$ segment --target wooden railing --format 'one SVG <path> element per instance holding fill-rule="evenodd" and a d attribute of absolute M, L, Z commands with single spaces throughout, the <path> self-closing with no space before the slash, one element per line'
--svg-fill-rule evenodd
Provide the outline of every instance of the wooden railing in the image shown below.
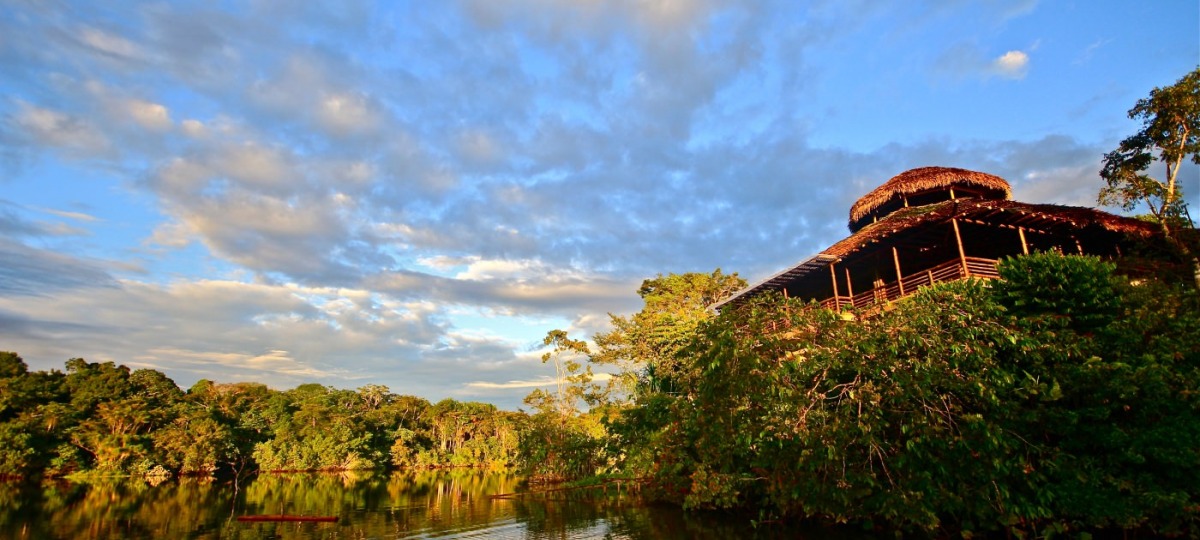
<path fill-rule="evenodd" d="M 956 259 L 904 277 L 898 282 L 885 283 L 873 289 L 851 296 L 837 296 L 823 300 L 819 303 L 824 307 L 836 310 L 852 308 L 863 308 L 896 300 L 916 292 L 919 288 L 937 283 L 971 278 L 998 279 L 997 260 L 973 257 L 966 257 L 965 262 Z"/>

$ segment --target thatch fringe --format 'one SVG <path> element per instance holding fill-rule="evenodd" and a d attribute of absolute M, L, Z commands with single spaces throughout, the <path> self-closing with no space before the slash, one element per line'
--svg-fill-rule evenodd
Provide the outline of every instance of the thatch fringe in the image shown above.
<path fill-rule="evenodd" d="M 1072 230 L 1080 230 L 1089 227 L 1098 227 L 1113 232 L 1131 236 L 1148 237 L 1158 234 L 1159 230 L 1153 223 L 1133 218 L 1121 216 L 1090 208 L 1050 204 L 1034 204 L 1007 200 L 960 199 L 925 206 L 903 209 L 864 227 L 853 234 L 822 251 L 821 255 L 832 257 L 845 257 L 857 251 L 862 247 L 897 233 L 928 223 L 944 223 L 953 218 L 978 218 L 997 223 L 1003 223 L 1029 215 L 1046 228 L 1062 227 Z"/>
<path fill-rule="evenodd" d="M 949 167 L 921 167 L 901 173 L 862 197 L 850 207 L 850 224 L 858 222 L 892 199 L 915 194 L 933 189 L 946 188 L 959 185 L 975 187 L 989 192 L 995 198 L 1007 199 L 1011 197 L 1011 188 L 1008 182 L 997 176 L 969 170 Z"/>

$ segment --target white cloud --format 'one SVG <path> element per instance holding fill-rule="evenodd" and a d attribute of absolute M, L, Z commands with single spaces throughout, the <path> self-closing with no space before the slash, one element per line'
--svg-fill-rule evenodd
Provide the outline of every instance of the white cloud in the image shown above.
<path fill-rule="evenodd" d="M 1011 50 L 988 60 L 983 49 L 971 42 L 963 42 L 952 45 L 942 52 L 934 66 L 935 71 L 955 79 L 968 78 L 979 78 L 984 79 L 995 77 L 1018 80 L 1024 78 L 1028 73 L 1031 60 L 1028 52 L 1020 50 Z M 1034 50 L 1039 46 L 1035 43 L 1029 50 Z"/>
<path fill-rule="evenodd" d="M 123 363 L 134 360 L 161 370 L 187 385 L 202 377 L 229 382 L 253 379 L 284 388 L 319 379 L 337 385 L 368 376 L 384 381 L 396 391 L 426 395 L 423 385 L 435 380 L 441 385 L 454 380 L 453 371 L 470 373 L 470 368 L 431 372 L 415 377 L 405 377 L 406 367 L 421 361 L 421 356 L 437 347 L 445 331 L 436 320 L 440 313 L 429 305 L 394 302 L 363 290 L 246 283 L 220 280 L 204 280 L 157 285 L 126 281 L 118 287 L 89 287 L 84 294 L 46 294 L 36 302 L 21 302 L 19 297 L 0 295 L 0 315 L 22 322 L 29 330 L 18 335 L 6 335 L 5 347 L 20 351 L 40 369 L 54 368 L 53 362 L 72 357 L 111 358 Z M 450 386 L 438 386 L 444 398 Z M 60 260 L 59 268 L 69 270 Z"/>
<path fill-rule="evenodd" d="M 478 257 L 473 257 L 468 263 L 467 269 L 455 276 L 455 279 L 481 281 L 499 279 L 524 279 L 550 274 L 549 269 L 543 264 L 538 261 L 530 260 L 484 260 Z"/>
<path fill-rule="evenodd" d="M 78 34 L 82 43 L 102 54 L 129 60 L 144 59 L 146 55 L 141 47 L 128 39 L 93 27 L 88 27 L 81 30 Z"/>
<path fill-rule="evenodd" d="M 544 376 L 533 380 L 519 381 L 521 380 L 513 380 L 499 383 L 482 381 L 469 382 L 464 385 L 469 388 L 490 389 L 518 389 L 542 387 L 554 386 L 558 382 L 552 377 Z"/>
<path fill-rule="evenodd" d="M 1005 53 L 993 61 L 991 65 L 992 72 L 999 76 L 1014 79 L 1023 79 L 1028 71 L 1030 58 L 1025 52 L 1017 50 L 1013 50 Z"/>
<path fill-rule="evenodd" d="M 87 120 L 61 112 L 24 103 L 21 104 L 15 120 L 22 131 L 32 137 L 37 144 L 60 148 L 80 157 L 92 157 L 108 153 L 112 145 L 102 132 Z"/>
<path fill-rule="evenodd" d="M 375 131 L 381 115 L 379 111 L 375 110 L 367 98 L 358 94 L 341 93 L 328 95 L 319 102 L 317 113 L 318 123 L 332 134 L 339 136 L 368 133 Z"/>
<path fill-rule="evenodd" d="M 468 382 L 464 386 L 468 388 L 481 389 L 518 389 L 544 387 L 555 386 L 560 380 L 550 376 L 543 376 L 529 380 L 511 380 L 503 382 L 496 382 L 480 381 Z M 592 381 L 596 383 L 602 383 L 611 379 L 612 375 L 608 373 L 594 373 Z"/>
<path fill-rule="evenodd" d="M 1073 166 L 1063 166 L 1032 170 L 1026 173 L 1014 187 L 1014 198 L 1029 202 L 1061 204 L 1094 208 L 1100 185 L 1099 167 L 1095 164 L 1086 164 Z"/>
<path fill-rule="evenodd" d="M 196 139 L 204 137 L 207 133 L 207 129 L 203 122 L 195 119 L 185 119 L 180 123 L 182 131 L 188 136 Z"/>
<path fill-rule="evenodd" d="M 478 164 L 490 164 L 501 158 L 503 153 L 500 144 L 485 130 L 474 129 L 461 132 L 456 140 L 459 152 L 467 161 Z"/>
<path fill-rule="evenodd" d="M 304 179 L 291 165 L 289 157 L 283 150 L 254 143 L 245 143 L 240 145 L 225 147 L 210 156 L 209 167 L 220 176 L 227 177 L 253 189 L 272 190 L 293 188 Z"/>
<path fill-rule="evenodd" d="M 190 244 L 193 239 L 193 234 L 190 228 L 186 224 L 175 222 L 162 223 L 155 227 L 150 237 L 144 241 L 146 244 L 175 248 L 181 248 Z"/>
<path fill-rule="evenodd" d="M 89 214 L 84 213 L 42 208 L 41 211 L 58 216 L 79 221 L 91 222 L 95 222 L 99 221 L 99 218 Z"/>
<path fill-rule="evenodd" d="M 168 110 L 164 105 L 141 100 L 128 100 L 127 107 L 130 116 L 139 124 L 145 128 L 155 131 L 164 131 L 170 128 L 172 124 Z"/>
<path fill-rule="evenodd" d="M 198 372 L 209 372 L 217 368 L 225 368 L 236 372 L 253 371 L 278 373 L 292 379 L 303 380 L 321 380 L 345 374 L 344 370 L 318 368 L 298 361 L 285 350 L 271 350 L 256 354 L 252 353 L 209 351 L 200 351 L 165 347 L 147 350 L 145 354 L 135 356 L 136 361 L 145 366 L 160 369 L 169 366 L 194 366 Z"/>

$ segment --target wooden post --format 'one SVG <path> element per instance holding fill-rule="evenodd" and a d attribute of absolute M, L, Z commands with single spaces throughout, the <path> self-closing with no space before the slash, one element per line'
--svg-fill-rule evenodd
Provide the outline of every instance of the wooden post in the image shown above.
<path fill-rule="evenodd" d="M 849 273 L 848 265 L 847 267 L 844 267 L 845 274 L 848 292 L 848 294 L 851 298 L 851 303 L 853 303 L 853 299 L 854 293 L 853 293 L 851 277 Z"/>
<path fill-rule="evenodd" d="M 1025 232 L 1023 227 L 1018 227 L 1018 230 L 1020 238 L 1023 254 L 1028 255 L 1029 253 L 1028 246 L 1026 241 Z"/>
<path fill-rule="evenodd" d="M 1080 242 L 1078 238 L 1077 237 L 1073 237 L 1077 250 L 1079 255 L 1084 255 L 1084 251 Z"/>
<path fill-rule="evenodd" d="M 903 284 L 900 264 L 898 256 L 898 252 L 897 248 L 893 244 L 892 249 L 896 272 L 898 285 L 899 295 L 903 297 L 905 293 Z"/>
<path fill-rule="evenodd" d="M 960 231 L 956 218 L 952 218 L 951 220 L 956 239 L 957 246 L 963 271 L 965 277 L 970 277 L 970 272 L 967 264 Z"/>
<path fill-rule="evenodd" d="M 831 263 L 829 266 L 831 274 L 832 283 L 833 289 L 833 298 L 835 306 L 837 311 L 840 311 L 840 302 L 838 296 L 838 287 L 836 274 L 835 267 L 835 263 Z"/>
<path fill-rule="evenodd" d="M 951 200 L 956 199 L 955 193 L 953 188 L 951 187 L 949 190 L 950 198 L 953 199 Z"/>

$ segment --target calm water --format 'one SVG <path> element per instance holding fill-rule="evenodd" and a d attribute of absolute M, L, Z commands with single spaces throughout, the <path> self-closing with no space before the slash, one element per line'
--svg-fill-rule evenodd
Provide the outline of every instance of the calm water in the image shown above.
<path fill-rule="evenodd" d="M 677 509 L 636 505 L 627 499 L 603 503 L 580 500 L 547 500 L 529 497 L 492 499 L 488 496 L 516 492 L 518 477 L 502 474 L 459 470 L 428 472 L 266 475 L 247 481 L 237 490 L 228 482 L 193 479 L 168 480 L 154 487 L 143 480 L 124 479 L 89 483 L 63 483 L 32 485 L 0 483 L 0 538 L 31 539 L 221 538 L 238 539 L 496 538 L 545 539 L 805 538 L 850 537 L 824 530 L 765 527 L 753 528 L 747 518 L 720 514 L 685 514 Z M 237 515 L 279 514 L 339 517 L 337 523 L 238 523 Z"/>

